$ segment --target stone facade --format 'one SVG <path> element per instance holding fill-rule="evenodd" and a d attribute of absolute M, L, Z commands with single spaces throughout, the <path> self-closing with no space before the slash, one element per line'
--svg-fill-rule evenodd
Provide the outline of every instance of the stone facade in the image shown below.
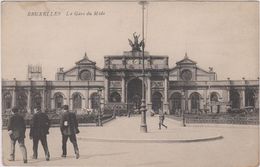
<path fill-rule="evenodd" d="M 23 112 L 31 112 L 35 106 L 39 105 L 45 110 L 52 111 L 59 110 L 65 104 L 69 105 L 70 110 L 74 110 L 81 111 L 87 109 L 97 109 L 100 103 L 99 98 L 101 95 L 101 105 L 105 105 L 110 103 L 127 104 L 129 110 L 138 110 L 140 107 L 140 103 L 142 96 L 143 88 L 146 90 L 144 95 L 148 111 L 153 111 L 157 114 L 160 109 L 170 114 L 181 115 L 183 111 L 187 113 L 218 112 L 226 112 L 229 106 L 234 109 L 239 109 L 249 107 L 258 108 L 258 104 L 259 80 L 217 80 L 217 76 L 211 67 L 208 71 L 199 68 L 196 62 L 188 58 L 187 53 L 182 61 L 177 62 L 175 67 L 169 69 L 168 60 L 168 56 L 151 55 L 147 52 L 144 53 L 144 77 L 142 74 L 143 65 L 142 52 L 138 51 L 127 51 L 120 55 L 112 55 L 104 57 L 104 69 L 97 67 L 95 62 L 91 61 L 86 55 L 70 69 L 66 70 L 59 68 L 54 81 L 29 79 L 25 81 L 11 80 L 2 80 L 2 112 L 10 110 L 14 106 L 18 106 Z M 98 90 L 102 90 L 100 95 Z"/>

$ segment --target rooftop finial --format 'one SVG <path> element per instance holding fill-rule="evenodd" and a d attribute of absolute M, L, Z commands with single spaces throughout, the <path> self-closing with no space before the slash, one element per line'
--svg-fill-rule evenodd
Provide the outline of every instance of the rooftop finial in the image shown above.
<path fill-rule="evenodd" d="M 187 52 L 185 52 L 185 57 L 183 58 L 187 59 L 188 57 Z"/>
<path fill-rule="evenodd" d="M 86 51 L 84 57 L 86 59 L 88 59 Z"/>

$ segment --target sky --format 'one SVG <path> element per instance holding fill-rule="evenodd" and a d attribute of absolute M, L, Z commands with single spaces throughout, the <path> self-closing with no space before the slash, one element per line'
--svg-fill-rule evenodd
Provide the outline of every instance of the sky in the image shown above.
<path fill-rule="evenodd" d="M 41 64 L 43 69 L 43 76 L 49 80 L 54 80 L 56 71 L 60 67 L 64 67 L 64 70 L 72 68 L 78 60 L 82 59 L 86 51 L 89 59 L 97 62 L 97 66 L 104 67 L 104 61 L 103 57 L 107 55 L 122 55 L 123 51 L 129 51 L 131 49 L 128 43 L 128 38 L 132 38 L 133 31 L 141 35 L 141 25 L 142 21 L 141 12 L 141 6 L 136 2 L 23 2 L 4 2 L 2 5 L 2 38 L 1 67 L 3 79 L 10 79 L 25 80 L 27 75 L 27 64 Z M 146 8 L 145 15 L 145 31 L 146 51 L 153 55 L 165 55 L 169 56 L 169 67 L 174 67 L 176 62 L 183 59 L 186 51 L 189 58 L 197 62 L 198 66 L 206 70 L 210 67 L 213 67 L 218 76 L 219 81 L 229 78 L 236 80 L 243 78 L 256 80 L 258 76 L 258 44 L 258 2 L 150 2 Z M 32 16 L 32 12 L 56 12 L 57 16 Z M 96 10 L 101 15 L 94 15 Z"/>

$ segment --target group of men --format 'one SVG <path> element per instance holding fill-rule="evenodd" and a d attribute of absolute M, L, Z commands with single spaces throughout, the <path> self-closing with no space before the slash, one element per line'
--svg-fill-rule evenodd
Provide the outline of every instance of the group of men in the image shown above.
<path fill-rule="evenodd" d="M 47 142 L 47 136 L 49 133 L 50 121 L 46 113 L 42 112 L 40 107 L 36 107 L 34 110 L 34 114 L 31 122 L 29 135 L 33 142 L 33 152 L 32 159 L 38 159 L 38 144 L 40 140 L 45 153 L 46 162 L 50 160 L 50 155 Z M 24 142 L 26 129 L 26 124 L 24 118 L 19 113 L 18 108 L 14 107 L 12 110 L 12 114 L 8 121 L 8 125 L 7 127 L 8 131 L 11 141 L 11 151 L 9 161 L 15 161 L 15 145 L 17 141 L 18 141 L 23 157 L 24 163 L 27 163 L 27 150 Z M 79 157 L 79 151 L 77 143 L 76 134 L 79 134 L 78 124 L 75 113 L 69 111 L 68 105 L 64 105 L 63 108 L 64 112 L 62 114 L 60 121 L 60 129 L 62 137 L 62 153 L 61 157 L 66 157 L 67 153 L 67 149 L 66 145 L 68 138 L 69 138 L 74 148 L 75 154 L 77 160 Z"/>

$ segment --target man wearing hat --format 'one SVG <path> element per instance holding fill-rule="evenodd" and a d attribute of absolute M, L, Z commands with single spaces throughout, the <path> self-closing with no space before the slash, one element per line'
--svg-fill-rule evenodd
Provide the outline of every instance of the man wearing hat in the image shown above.
<path fill-rule="evenodd" d="M 9 118 L 7 127 L 9 136 L 10 136 L 11 142 L 11 150 L 10 157 L 9 161 L 14 161 L 15 159 L 15 147 L 16 141 L 18 141 L 23 157 L 24 164 L 25 163 L 27 163 L 27 151 L 24 142 L 26 127 L 25 121 L 23 117 L 18 113 L 18 108 L 14 107 L 13 109 L 12 107 L 12 113 L 13 115 Z"/>
<path fill-rule="evenodd" d="M 79 133 L 78 124 L 75 113 L 71 112 L 69 112 L 68 105 L 64 105 L 63 108 L 64 112 L 62 115 L 60 122 L 60 128 L 62 136 L 62 157 L 66 157 L 67 153 L 67 149 L 66 144 L 68 139 L 68 137 L 73 145 L 75 154 L 76 154 L 76 159 L 80 158 L 79 157 L 79 151 L 77 143 L 76 134 L 78 134 Z"/>
<path fill-rule="evenodd" d="M 41 111 L 41 107 L 39 106 L 35 108 L 35 112 L 32 119 L 30 133 L 30 139 L 33 139 L 33 159 L 37 159 L 38 157 L 38 144 L 40 140 L 45 153 L 46 160 L 49 161 L 50 157 L 47 141 L 47 134 L 49 134 L 50 121 L 48 117 L 45 113 Z"/>

